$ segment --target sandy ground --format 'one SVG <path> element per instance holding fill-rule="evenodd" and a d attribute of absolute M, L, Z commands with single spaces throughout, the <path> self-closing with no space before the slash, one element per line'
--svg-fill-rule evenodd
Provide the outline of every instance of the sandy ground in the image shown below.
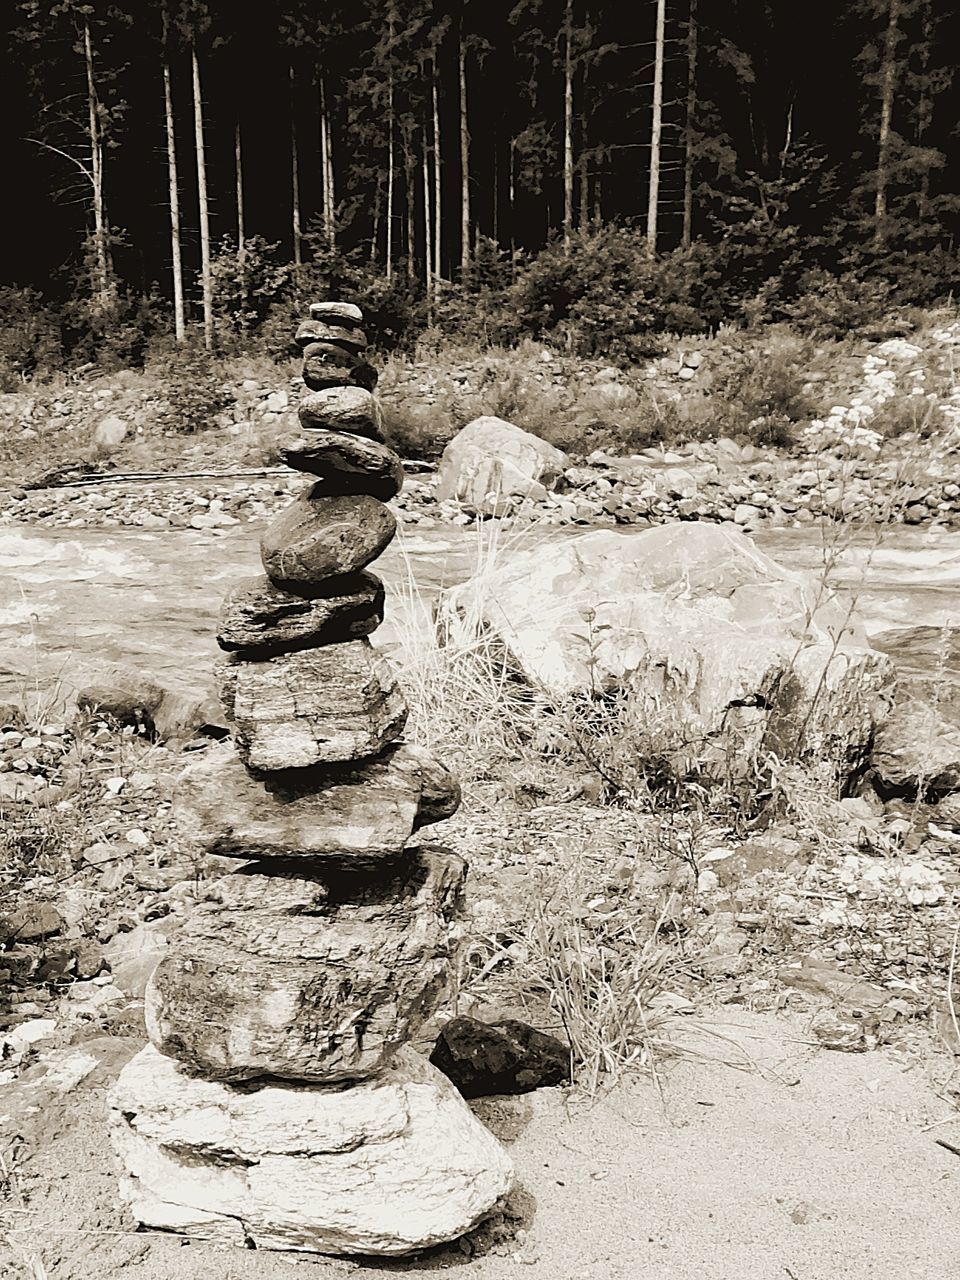
<path fill-rule="evenodd" d="M 960 1274 L 960 1157 L 935 1144 L 940 1137 L 960 1147 L 960 1117 L 936 1092 L 951 1070 L 943 1058 L 881 1050 L 857 1055 L 829 1052 L 810 1046 L 801 1019 L 736 1011 L 706 1022 L 696 1059 L 665 1064 L 657 1082 L 637 1077 L 592 1100 L 561 1089 L 478 1102 L 477 1112 L 511 1148 L 520 1181 L 505 1218 L 468 1241 L 405 1261 L 369 1262 L 225 1249 L 133 1229 L 116 1200 L 112 1161 L 104 1141 L 104 1099 L 109 1083 L 135 1044 L 106 1038 L 91 1045 L 101 1064 L 80 1086 L 60 1096 L 44 1085 L 42 1070 L 0 1093 L 7 1165 L 21 1152 L 0 1213 L 6 1246 L 0 1243 L 0 1276 L 153 1280 L 325 1280 L 346 1275 L 362 1280 L 398 1273 L 417 1278 L 448 1269 L 475 1280 L 784 1280 L 885 1279 L 947 1280 Z"/>

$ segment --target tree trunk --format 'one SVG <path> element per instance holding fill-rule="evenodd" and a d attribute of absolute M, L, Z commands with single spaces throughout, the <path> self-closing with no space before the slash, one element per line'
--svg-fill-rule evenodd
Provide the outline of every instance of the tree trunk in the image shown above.
<path fill-rule="evenodd" d="M 580 139 L 579 178 L 579 218 L 581 227 L 586 228 L 590 222 L 589 205 L 589 174 L 588 165 L 589 137 L 588 95 L 587 90 L 589 65 L 585 60 L 581 82 Z"/>
<path fill-rule="evenodd" d="M 330 117 L 326 108 L 326 103 L 324 94 L 324 136 L 326 140 L 326 199 L 330 212 L 330 219 L 326 236 L 329 240 L 331 249 L 337 242 L 337 181 L 335 177 L 333 165 L 333 132 L 330 128 Z"/>
<path fill-rule="evenodd" d="M 295 267 L 299 269 L 302 265 L 302 240 L 298 143 L 296 117 L 295 74 L 292 64 L 289 68 L 290 110 L 291 178 L 293 255 Z"/>
<path fill-rule="evenodd" d="M 243 174 L 241 125 L 238 117 L 235 126 L 234 155 L 235 163 L 236 205 L 237 243 L 238 262 L 242 265 L 245 260 L 246 247 L 245 242 L 245 218 Z"/>
<path fill-rule="evenodd" d="M 394 110 L 393 46 L 395 26 L 395 9 L 391 3 L 388 16 L 389 50 L 390 63 L 388 73 L 388 110 L 387 117 L 388 139 L 388 163 L 386 209 L 386 279 L 391 280 L 393 269 L 393 217 L 395 166 L 395 150 L 394 137 L 395 131 Z"/>
<path fill-rule="evenodd" d="M 199 64 L 195 42 L 191 46 L 192 75 L 193 85 L 195 139 L 201 251 L 201 273 L 203 304 L 204 344 L 207 350 L 212 350 L 214 338 L 212 273 L 211 267 L 209 217 L 203 125 L 203 113 Z"/>
<path fill-rule="evenodd" d="M 471 213 L 470 190 L 468 108 L 467 93 L 466 61 L 461 18 L 461 24 L 458 35 L 459 109 L 461 180 L 461 276 L 466 277 L 469 273 L 471 257 Z"/>
<path fill-rule="evenodd" d="M 235 123 L 234 149 L 236 194 L 237 264 L 240 287 L 241 305 L 245 310 L 247 294 L 245 218 L 241 125 L 239 115 Z"/>
<path fill-rule="evenodd" d="M 375 180 L 373 216 L 369 259 L 372 267 L 376 262 L 379 246 L 380 225 L 382 220 L 383 196 L 382 172 L 378 167 Z"/>
<path fill-rule="evenodd" d="M 508 190 L 510 230 L 511 276 L 515 282 L 517 275 L 516 218 L 516 138 L 510 138 L 510 165 Z"/>
<path fill-rule="evenodd" d="M 887 213 L 887 188 L 889 180 L 889 149 L 897 70 L 896 53 L 899 31 L 900 0 L 889 0 L 888 17 L 881 74 L 882 94 L 877 167 L 877 186 L 875 204 L 875 246 L 881 249 L 885 236 L 885 224 Z"/>
<path fill-rule="evenodd" d="M 649 251 L 655 254 L 657 246 L 661 135 L 662 125 L 663 77 L 665 33 L 665 14 L 666 0 L 657 0 L 655 60 L 653 103 L 646 239 Z"/>
<path fill-rule="evenodd" d="M 415 208 L 416 188 L 415 190 L 416 160 L 413 148 L 413 138 L 411 135 L 405 142 L 404 168 L 405 172 L 407 273 L 410 280 L 416 276 L 415 248 L 415 235 L 416 231 Z"/>
<path fill-rule="evenodd" d="M 175 125 L 168 40 L 168 15 L 166 1 L 162 7 L 163 76 L 169 193 L 169 206 L 175 330 L 176 343 L 183 343 L 186 337 L 180 227 L 180 210 L 175 135 Z"/>
<path fill-rule="evenodd" d="M 321 71 L 318 78 L 319 113 L 321 157 L 322 197 L 323 222 L 325 239 L 332 249 L 335 244 L 335 207 L 332 139 L 326 103 L 325 81 Z"/>
<path fill-rule="evenodd" d="M 321 78 L 321 123 L 324 158 L 324 200 L 326 211 L 327 238 L 330 248 L 334 248 L 336 241 L 336 217 L 335 178 L 332 133 L 326 102 L 325 84 Z"/>
<path fill-rule="evenodd" d="M 91 154 L 91 176 L 93 191 L 95 269 L 94 278 L 94 296 L 99 306 L 104 307 L 108 304 L 110 293 L 110 267 L 103 190 L 103 157 L 98 115 L 98 104 L 94 76 L 92 45 L 89 21 L 84 21 L 83 39 L 88 101 L 88 126 Z"/>
<path fill-rule="evenodd" d="M 573 145 L 573 75 L 572 38 L 573 0 L 566 0 L 564 24 L 564 193 L 563 239 L 565 249 L 569 250 L 573 227 L 574 160 Z"/>
<path fill-rule="evenodd" d="M 433 152 L 434 208 L 434 233 L 433 237 L 434 259 L 434 278 L 442 278 L 443 273 L 442 250 L 442 192 L 440 119 L 436 53 L 432 61 Z"/>
<path fill-rule="evenodd" d="M 432 324 L 433 318 L 433 255 L 432 232 L 431 189 L 429 163 L 428 126 L 425 118 L 423 128 L 422 163 L 423 220 L 424 230 L 424 273 L 428 318 L 428 323 Z"/>
<path fill-rule="evenodd" d="M 687 94 L 685 128 L 684 177 L 682 245 L 688 249 L 692 243 L 693 229 L 693 204 L 695 125 L 697 105 L 697 81 L 696 77 L 698 49 L 697 0 L 690 0 L 687 36 Z"/>

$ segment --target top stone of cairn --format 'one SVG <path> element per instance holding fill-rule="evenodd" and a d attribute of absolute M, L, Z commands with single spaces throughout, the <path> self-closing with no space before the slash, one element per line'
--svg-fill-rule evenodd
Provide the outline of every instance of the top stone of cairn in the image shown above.
<path fill-rule="evenodd" d="M 319 320 L 329 323 L 343 325 L 347 327 L 357 327 L 362 324 L 363 316 L 362 311 L 355 305 L 343 302 L 327 301 L 310 303 L 309 310 L 311 319 Z"/>

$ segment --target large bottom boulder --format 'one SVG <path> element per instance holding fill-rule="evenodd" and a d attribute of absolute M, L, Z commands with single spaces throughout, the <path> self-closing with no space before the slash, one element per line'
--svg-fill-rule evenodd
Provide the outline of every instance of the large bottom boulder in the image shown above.
<path fill-rule="evenodd" d="M 209 901 L 197 905 L 150 980 L 144 1009 L 148 1034 L 155 1047 L 208 1078 L 239 1081 L 264 1076 L 319 1082 L 359 1079 L 379 1071 L 401 1044 L 409 1040 L 448 992 L 466 864 L 458 856 L 439 849 L 410 849 L 397 859 L 374 864 L 271 861 L 251 864 L 214 882 Z"/>
<path fill-rule="evenodd" d="M 766 757 L 826 761 L 842 781 L 866 766 L 876 729 L 885 721 L 894 697 L 894 673 L 891 659 L 872 649 L 851 622 L 850 606 L 812 576 L 783 569 L 736 528 L 686 521 L 625 535 L 605 529 L 515 553 L 491 570 L 447 593 L 442 605 L 452 626 L 496 634 L 524 675 L 555 705 L 610 699 L 619 703 L 631 735 L 621 746 L 639 762 L 649 756 L 681 773 L 694 770 L 727 779 L 749 777 Z"/>
<path fill-rule="evenodd" d="M 273 1083 L 253 1090 L 194 1078 L 149 1046 L 126 1065 L 111 1095 L 111 1138 L 124 1170 L 122 1190 L 138 1223 L 226 1244 L 333 1254 L 400 1255 L 458 1238 L 487 1216 L 512 1184 L 512 1163 L 498 1142 L 475 1118 L 447 1079 L 415 1052 L 405 1047 L 381 1076 L 348 1089 Z"/>

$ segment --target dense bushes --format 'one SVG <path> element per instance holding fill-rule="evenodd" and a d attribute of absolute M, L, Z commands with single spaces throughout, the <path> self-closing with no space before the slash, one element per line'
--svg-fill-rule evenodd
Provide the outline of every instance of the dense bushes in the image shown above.
<path fill-rule="evenodd" d="M 960 265 L 941 254 L 909 253 L 901 246 L 879 255 L 871 246 L 802 241 L 789 219 L 782 222 L 742 201 L 743 210 L 730 212 L 719 239 L 652 257 L 641 234 L 630 226 L 595 226 L 576 232 L 568 249 L 557 239 L 532 258 L 515 257 L 488 238 L 478 241 L 469 273 L 459 282 L 440 281 L 428 300 L 423 283 L 397 270 L 388 281 L 366 252 L 333 250 L 322 235 L 310 229 L 304 238 L 306 263 L 295 269 L 280 246 L 251 236 L 241 256 L 229 238 L 220 243 L 212 259 L 216 348 L 227 355 L 256 352 L 277 359 L 291 355 L 291 335 L 307 301 L 316 297 L 345 297 L 363 306 L 368 330 L 381 352 L 440 349 L 454 340 L 477 347 L 513 346 L 529 336 L 576 356 L 606 358 L 626 364 L 660 353 L 668 335 L 702 334 L 725 322 L 749 328 L 785 321 L 802 334 L 834 338 L 851 332 L 874 339 L 909 330 L 895 315 L 909 305 L 929 305 L 960 286 Z M 93 363 L 104 369 L 137 366 L 168 347 L 172 324 L 170 304 L 155 294 L 114 294 L 108 306 L 95 306 L 79 291 L 55 309 L 31 289 L 0 288 L 0 386 L 14 390 L 25 378 L 50 376 L 58 369 Z M 758 388 L 759 400 L 782 397 L 781 391 Z M 782 422 L 792 420 L 792 411 L 775 409 Z M 190 308 L 196 329 L 196 297 Z"/>

